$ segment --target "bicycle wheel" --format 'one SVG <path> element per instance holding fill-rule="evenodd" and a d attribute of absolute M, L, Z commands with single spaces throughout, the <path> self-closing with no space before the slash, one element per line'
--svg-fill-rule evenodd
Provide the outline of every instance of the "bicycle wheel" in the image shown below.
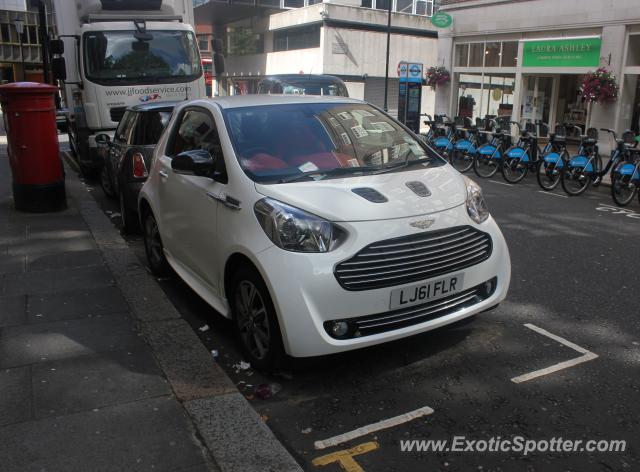
<path fill-rule="evenodd" d="M 551 191 L 555 189 L 560 182 L 563 165 L 568 161 L 568 155 L 562 154 L 558 155 L 557 159 L 546 160 L 545 158 L 538 163 L 536 175 L 539 186 L 546 191 Z"/>
<path fill-rule="evenodd" d="M 505 157 L 500 168 L 503 176 L 506 181 L 513 184 L 520 183 L 528 173 L 529 163 L 524 161 L 521 157 Z"/>
<path fill-rule="evenodd" d="M 467 151 L 457 150 L 454 149 L 451 154 L 451 163 L 453 167 L 457 170 L 462 173 L 467 172 L 473 165 L 473 156 L 468 153 Z"/>
<path fill-rule="evenodd" d="M 624 175 L 619 172 L 614 172 L 611 183 L 611 194 L 614 201 L 617 205 L 622 207 L 628 205 L 632 200 L 635 195 L 637 188 L 635 184 L 631 182 L 631 175 Z M 623 166 L 626 163 L 622 163 Z M 617 166 L 618 168 L 622 166 Z"/>
<path fill-rule="evenodd" d="M 479 177 L 484 178 L 489 178 L 494 176 L 499 169 L 500 161 L 499 157 L 495 157 L 491 154 L 483 154 L 478 151 L 475 156 L 472 163 L 474 171 Z M 495 150 L 493 154 L 499 154 L 499 150 Z"/>
<path fill-rule="evenodd" d="M 585 192 L 591 182 L 591 176 L 584 172 L 584 167 L 566 167 L 561 174 L 561 183 L 564 190 L 569 196 L 578 196 Z"/>

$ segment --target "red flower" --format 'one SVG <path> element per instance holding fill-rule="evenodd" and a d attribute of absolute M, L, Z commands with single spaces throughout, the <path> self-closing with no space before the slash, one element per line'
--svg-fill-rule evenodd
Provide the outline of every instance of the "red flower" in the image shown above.
<path fill-rule="evenodd" d="M 584 101 L 592 103 L 603 103 L 612 102 L 616 100 L 618 96 L 618 86 L 614 75 L 604 67 L 586 75 L 583 80 L 580 89 Z"/>

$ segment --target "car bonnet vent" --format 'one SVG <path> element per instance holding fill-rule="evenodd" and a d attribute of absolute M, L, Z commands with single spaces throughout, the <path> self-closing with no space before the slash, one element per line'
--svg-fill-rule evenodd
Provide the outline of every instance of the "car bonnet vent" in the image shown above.
<path fill-rule="evenodd" d="M 411 190 L 417 195 L 421 197 L 426 197 L 431 196 L 431 192 L 425 184 L 419 181 L 409 181 L 411 182 L 406 182 L 406 186 Z"/>
<path fill-rule="evenodd" d="M 389 201 L 386 197 L 376 190 L 372 188 L 363 187 L 361 188 L 356 188 L 352 189 L 352 192 L 371 202 L 376 203 L 383 203 Z"/>

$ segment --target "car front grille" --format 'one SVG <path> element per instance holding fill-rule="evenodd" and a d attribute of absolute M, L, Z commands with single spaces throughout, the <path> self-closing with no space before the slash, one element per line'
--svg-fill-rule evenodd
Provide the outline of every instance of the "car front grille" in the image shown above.
<path fill-rule="evenodd" d="M 463 291 L 427 303 L 394 310 L 378 314 L 349 319 L 328 321 L 324 323 L 325 330 L 331 336 L 337 339 L 347 339 L 376 334 L 418 324 L 452 314 L 481 302 L 487 299 L 494 294 L 497 286 L 497 278 L 495 277 L 488 281 Z M 345 336 L 337 336 L 333 334 L 332 326 L 339 322 L 345 322 L 349 326 Z"/>
<path fill-rule="evenodd" d="M 334 272 L 337 280 L 344 289 L 352 291 L 368 290 L 394 286 L 427 279 L 440 275 L 460 270 L 477 264 L 489 258 L 492 251 L 492 241 L 488 234 L 468 226 L 450 228 L 391 239 L 371 244 L 358 252 L 355 256 L 338 264 Z"/>

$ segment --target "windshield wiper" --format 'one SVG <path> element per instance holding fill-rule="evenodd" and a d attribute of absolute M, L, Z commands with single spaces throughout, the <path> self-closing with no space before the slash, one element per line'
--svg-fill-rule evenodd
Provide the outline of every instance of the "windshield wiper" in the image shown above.
<path fill-rule="evenodd" d="M 278 180 L 278 183 L 289 183 L 298 181 L 315 176 L 329 176 L 344 175 L 356 173 L 361 173 L 378 170 L 378 167 L 346 167 L 342 168 L 336 168 L 324 170 L 317 170 L 305 172 Z"/>

